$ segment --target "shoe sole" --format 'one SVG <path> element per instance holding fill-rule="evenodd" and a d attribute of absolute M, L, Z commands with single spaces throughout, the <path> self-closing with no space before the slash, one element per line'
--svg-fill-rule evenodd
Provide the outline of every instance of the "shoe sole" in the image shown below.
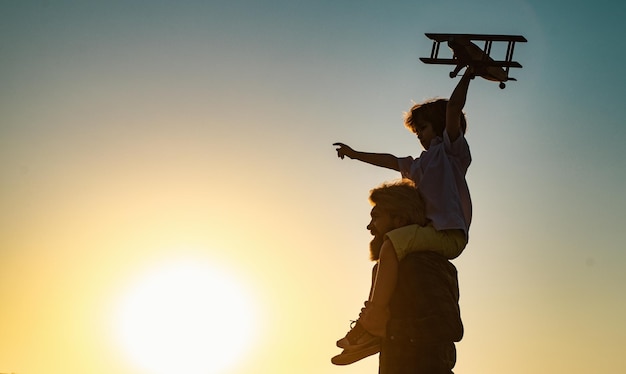
<path fill-rule="evenodd" d="M 332 358 L 331 362 L 336 365 L 348 365 L 358 361 L 362 359 L 380 352 L 380 345 L 378 342 L 377 344 L 357 350 L 346 349 L 340 354 Z"/>

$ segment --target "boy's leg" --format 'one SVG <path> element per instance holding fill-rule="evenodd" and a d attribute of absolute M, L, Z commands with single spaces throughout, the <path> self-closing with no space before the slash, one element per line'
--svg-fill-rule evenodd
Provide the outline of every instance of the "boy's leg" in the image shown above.
<path fill-rule="evenodd" d="M 391 231 L 386 234 L 386 237 L 391 240 L 396 251 L 397 258 L 400 260 L 410 253 L 420 251 L 429 251 L 436 252 L 449 259 L 453 259 L 457 257 L 461 254 L 467 243 L 467 239 L 463 230 L 437 230 L 431 225 L 424 226 L 414 225 L 408 225 Z"/>
<path fill-rule="evenodd" d="M 380 259 L 388 259 L 389 251 L 395 258 L 395 251 L 393 248 L 385 250 L 384 254 L 381 246 L 380 258 L 374 269 L 373 276 L 373 280 L 370 292 L 370 300 L 365 302 L 365 307 L 361 309 L 361 313 L 358 320 L 353 323 L 350 330 L 345 337 L 337 341 L 337 346 L 344 349 L 341 354 L 332 357 L 331 362 L 336 365 L 348 365 L 369 356 L 380 352 L 381 342 L 386 332 L 386 324 L 389 317 L 387 306 L 381 314 L 379 308 L 375 308 L 371 301 L 374 295 L 380 295 L 385 286 L 385 283 L 382 278 L 385 272 L 384 265 L 391 265 L 393 268 L 393 263 L 390 264 Z M 379 272 L 383 263 L 383 275 Z M 375 290 L 378 283 L 379 289 Z M 393 293 L 394 283 L 391 290 Z"/>
<path fill-rule="evenodd" d="M 359 345 L 365 340 L 375 338 L 375 337 L 368 333 L 358 321 L 351 321 L 350 329 L 346 335 L 342 338 L 337 341 L 337 346 L 341 348 L 345 348 L 351 345 Z M 377 262 L 372 269 L 371 281 L 370 288 L 368 296 L 368 300 L 371 298 L 373 291 L 377 273 L 379 264 Z M 365 307 L 367 305 L 368 301 L 367 300 L 364 304 Z M 362 308 L 361 311 L 362 311 L 366 308 Z"/>
<path fill-rule="evenodd" d="M 393 294 L 396 285 L 399 261 L 393 244 L 390 240 L 385 240 L 381 248 L 376 275 L 370 298 L 362 312 L 359 321 L 367 331 L 373 335 L 380 337 L 385 337 L 386 331 L 386 325 L 389 318 L 389 303 Z"/>

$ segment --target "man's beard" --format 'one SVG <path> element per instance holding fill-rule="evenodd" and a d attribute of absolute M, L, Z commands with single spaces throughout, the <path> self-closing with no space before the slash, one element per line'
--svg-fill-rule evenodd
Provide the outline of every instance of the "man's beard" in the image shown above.
<path fill-rule="evenodd" d="M 380 235 L 375 235 L 373 239 L 371 240 L 370 245 L 370 259 L 373 261 L 378 261 L 380 254 L 381 248 L 384 241 L 384 236 Z"/>

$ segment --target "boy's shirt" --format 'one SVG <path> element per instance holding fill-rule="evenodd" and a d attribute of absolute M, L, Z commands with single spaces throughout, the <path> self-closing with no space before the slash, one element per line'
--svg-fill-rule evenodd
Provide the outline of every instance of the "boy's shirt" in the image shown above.
<path fill-rule="evenodd" d="M 471 161 L 471 155 L 468 143 L 462 133 L 454 142 L 450 141 L 448 134 L 444 130 L 443 139 L 439 136 L 433 140 L 428 151 L 423 151 L 419 158 L 415 159 L 411 156 L 398 159 L 398 164 L 402 177 L 412 179 L 420 191 L 425 203 L 426 215 L 431 221 L 436 230 L 463 229 L 467 237 L 472 216 L 472 208 L 471 199 L 465 176 Z"/>

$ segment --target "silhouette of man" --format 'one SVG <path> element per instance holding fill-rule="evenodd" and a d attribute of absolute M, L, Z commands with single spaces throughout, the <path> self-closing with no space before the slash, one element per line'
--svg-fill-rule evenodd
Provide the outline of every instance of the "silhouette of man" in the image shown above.
<path fill-rule="evenodd" d="M 461 341 L 463 330 L 458 301 L 459 297 L 457 270 L 451 262 L 439 253 L 432 251 L 420 251 L 411 253 L 401 260 L 398 267 L 398 279 L 389 304 L 389 320 L 386 327 L 386 336 L 380 341 L 379 374 L 451 374 L 456 362 L 456 353 L 455 342 Z M 423 213 L 423 202 L 413 182 L 405 179 L 398 182 L 384 184 L 372 190 L 369 198 L 372 204 L 371 219 L 368 228 L 374 237 L 370 244 L 370 258 L 377 262 L 383 245 L 393 245 L 394 239 L 393 230 L 411 224 L 425 224 Z M 360 354 L 358 346 L 360 337 L 355 336 L 356 350 L 348 346 L 341 355 L 333 359 L 345 360 L 342 364 L 353 362 L 376 352 L 373 348 L 364 354 Z M 372 289 L 376 280 L 378 262 L 373 268 Z"/>

